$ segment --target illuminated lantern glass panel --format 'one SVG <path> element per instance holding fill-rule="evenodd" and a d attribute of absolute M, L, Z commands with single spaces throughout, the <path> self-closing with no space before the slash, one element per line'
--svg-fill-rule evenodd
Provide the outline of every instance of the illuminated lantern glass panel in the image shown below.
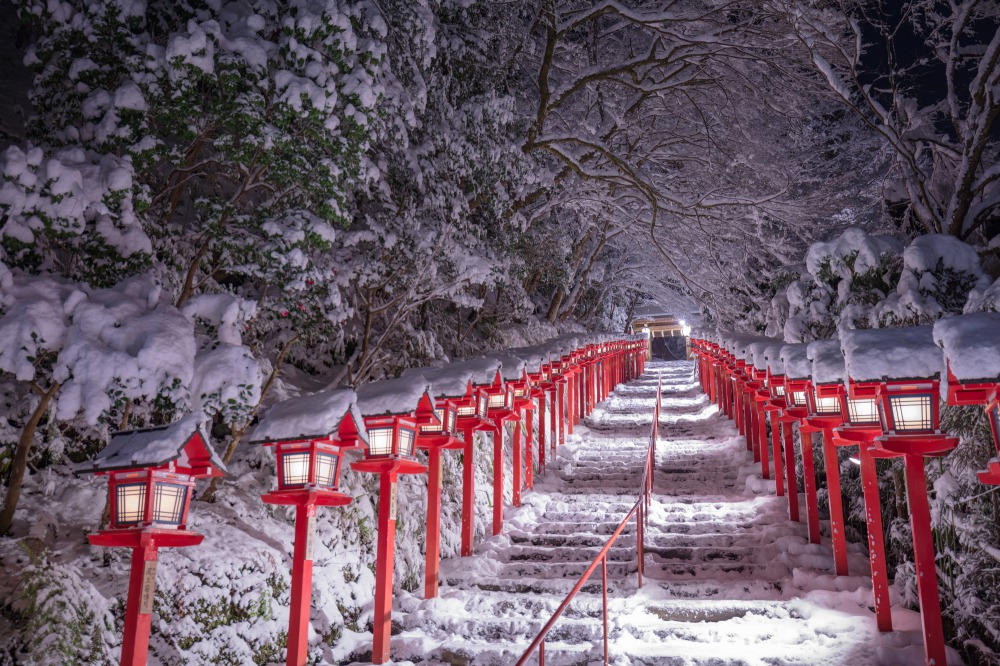
<path fill-rule="evenodd" d="M 892 414 L 893 430 L 899 432 L 928 431 L 933 429 L 933 400 L 931 395 L 917 395 L 895 396 L 889 395 L 889 401 Z"/>
<path fill-rule="evenodd" d="M 481 395 L 478 400 L 478 413 L 481 418 L 485 418 L 487 414 L 487 399 L 485 396 Z"/>
<path fill-rule="evenodd" d="M 414 443 L 414 431 L 407 428 L 400 428 L 399 433 L 399 455 L 406 456 L 412 456 Z"/>
<path fill-rule="evenodd" d="M 848 418 L 851 424 L 871 424 L 880 422 L 878 407 L 876 400 L 872 398 L 847 399 L 848 413 Z"/>
<path fill-rule="evenodd" d="M 307 450 L 303 452 L 289 453 L 284 453 L 280 454 L 281 462 L 281 476 L 280 483 L 282 487 L 301 486 L 307 484 L 309 480 L 309 472 L 310 454 Z"/>
<path fill-rule="evenodd" d="M 315 484 L 319 486 L 330 487 L 335 487 L 337 479 L 337 468 L 339 461 L 339 457 L 333 455 L 321 453 L 317 453 L 315 459 Z"/>
<path fill-rule="evenodd" d="M 793 391 L 790 395 L 791 401 L 793 406 L 805 406 L 807 401 L 806 392 L 802 391 Z"/>
<path fill-rule="evenodd" d="M 375 428 L 373 429 L 368 429 L 369 445 L 369 449 L 370 455 L 377 456 L 387 456 L 392 454 L 392 448 L 393 428 Z"/>
<path fill-rule="evenodd" d="M 155 483 L 152 522 L 175 525 L 180 525 L 188 487 L 179 484 Z"/>
<path fill-rule="evenodd" d="M 115 519 L 116 525 L 121 526 L 133 525 L 143 522 L 145 515 L 146 491 L 146 482 L 117 485 L 116 490 Z"/>
<path fill-rule="evenodd" d="M 505 406 L 505 394 L 501 393 L 496 394 L 489 394 L 489 408 L 492 409 L 501 408 Z"/>
<path fill-rule="evenodd" d="M 473 404 L 473 406 L 467 406 L 459 407 L 457 411 L 458 416 L 476 416 L 476 408 Z"/>
<path fill-rule="evenodd" d="M 818 391 L 814 390 L 815 412 L 817 414 L 827 414 L 831 415 L 840 413 L 841 409 L 840 405 L 840 401 L 838 397 L 821 397 L 818 395 Z"/>
<path fill-rule="evenodd" d="M 774 385 L 772 388 L 774 395 L 778 397 L 785 397 L 785 387 L 781 385 Z"/>

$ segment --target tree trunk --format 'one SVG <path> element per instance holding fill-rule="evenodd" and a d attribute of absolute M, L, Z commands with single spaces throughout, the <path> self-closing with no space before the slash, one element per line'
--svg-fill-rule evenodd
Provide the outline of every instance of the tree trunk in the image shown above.
<path fill-rule="evenodd" d="M 49 389 L 43 393 L 38 405 L 22 430 L 17 446 L 11 468 L 11 473 L 2 511 L 0 515 L 0 536 L 7 534 L 11 527 L 18 502 L 31 447 L 36 430 L 52 399 L 60 387 L 59 381 L 53 381 Z"/>
<path fill-rule="evenodd" d="M 893 473 L 895 505 L 897 517 L 904 521 L 909 520 L 908 507 L 906 498 L 904 476 L 904 470 L 902 466 L 897 464 L 893 466 Z"/>
<path fill-rule="evenodd" d="M 545 319 L 551 324 L 555 323 L 557 319 L 562 301 L 565 295 L 565 291 L 562 287 L 558 287 L 553 297 Z"/>

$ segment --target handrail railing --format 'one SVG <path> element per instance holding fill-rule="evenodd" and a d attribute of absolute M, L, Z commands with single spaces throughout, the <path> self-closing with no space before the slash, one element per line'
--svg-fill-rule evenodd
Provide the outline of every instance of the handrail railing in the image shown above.
<path fill-rule="evenodd" d="M 652 426 L 640 488 L 639 497 L 628 513 L 619 524 L 602 549 L 584 572 L 554 613 L 516 663 L 517 666 L 523 666 L 537 649 L 539 657 L 538 664 L 544 666 L 546 636 L 572 600 L 595 571 L 599 564 L 602 568 L 602 603 L 604 658 L 605 666 L 609 663 L 608 617 L 607 604 L 607 555 L 617 539 L 634 516 L 636 518 L 637 586 L 642 588 L 644 533 L 648 523 L 648 512 L 651 502 L 653 475 L 655 464 L 655 453 L 661 404 L 662 379 L 658 379 Z"/>

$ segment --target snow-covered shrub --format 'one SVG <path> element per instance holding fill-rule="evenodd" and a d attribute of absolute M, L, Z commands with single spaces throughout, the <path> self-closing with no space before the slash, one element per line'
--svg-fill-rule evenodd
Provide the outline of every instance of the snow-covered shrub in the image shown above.
<path fill-rule="evenodd" d="M 5 649 L 20 654 L 18 662 L 31 666 L 52 666 L 70 663 L 91 666 L 103 666 L 114 661 L 113 648 L 117 640 L 114 609 L 107 599 L 99 593 L 80 570 L 71 564 L 53 562 L 48 551 L 32 553 L 30 547 L 24 546 L 30 557 L 31 563 L 19 573 L 21 580 L 15 598 L 5 602 L 24 628 L 18 635 L 7 635 Z"/>

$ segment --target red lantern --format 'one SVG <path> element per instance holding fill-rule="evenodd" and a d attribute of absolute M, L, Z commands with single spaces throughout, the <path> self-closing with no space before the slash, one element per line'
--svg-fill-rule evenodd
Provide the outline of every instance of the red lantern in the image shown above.
<path fill-rule="evenodd" d="M 946 659 L 924 464 L 924 456 L 942 456 L 957 445 L 957 440 L 939 432 L 940 418 L 938 403 L 939 378 L 943 368 L 941 352 L 934 342 L 931 327 L 908 327 L 910 328 L 851 331 L 844 335 L 843 346 L 849 374 L 878 386 L 876 395 L 881 407 L 881 435 L 875 439 L 875 450 L 886 456 L 903 456 L 905 465 L 907 494 L 913 536 L 914 556 L 924 635 L 925 657 L 928 663 L 945 663 Z M 869 480 L 865 478 L 865 462 L 862 458 L 862 476 L 867 489 Z M 873 462 L 870 483 L 877 485 Z M 893 359 L 905 359 L 905 366 L 899 367 Z"/>
<path fill-rule="evenodd" d="M 343 451 L 364 445 L 366 437 L 363 421 L 355 405 L 356 394 L 350 390 L 322 392 L 285 401 L 272 407 L 255 430 L 252 442 L 275 448 L 277 489 L 261 496 L 264 503 L 296 506 L 296 514 L 289 624 L 286 659 L 287 666 L 304 666 L 308 660 L 308 631 L 311 602 L 313 550 L 317 506 L 342 506 L 350 503 L 351 497 L 338 491 Z"/>
<path fill-rule="evenodd" d="M 451 441 L 444 448 L 460 448 L 463 452 L 461 547 L 462 557 L 473 554 L 475 471 L 475 457 L 474 434 L 479 431 L 494 431 L 494 425 L 487 417 L 488 398 L 482 387 L 491 384 L 501 364 L 495 359 L 482 358 L 449 363 L 439 368 L 416 368 L 405 371 L 402 376 L 407 377 L 422 374 L 431 385 L 435 396 L 435 409 L 442 409 L 440 417 L 449 419 L 450 410 L 443 410 L 444 404 L 454 404 L 454 428 L 449 432 L 446 423 L 442 424 L 443 430 L 438 434 L 437 425 L 428 424 L 426 417 L 420 428 L 428 435 L 417 440 L 432 441 L 431 437 L 446 437 L 445 441 Z M 461 436 L 460 444 L 455 438 L 460 432 Z"/>
<path fill-rule="evenodd" d="M 986 312 L 964 315 L 941 320 L 934 325 L 933 333 L 935 342 L 943 349 L 947 367 L 947 402 L 951 405 L 981 405 L 985 408 L 997 456 L 989 461 L 987 469 L 979 472 L 978 477 L 983 484 L 1000 485 L 1000 407 L 997 402 L 1000 389 L 1000 323 L 1000 313 Z"/>
<path fill-rule="evenodd" d="M 364 420 L 368 436 L 364 459 L 351 464 L 351 468 L 355 471 L 379 474 L 378 534 L 376 552 L 375 620 L 373 631 L 373 650 L 372 663 L 380 664 L 389 659 L 395 532 L 397 513 L 397 475 L 425 473 L 428 469 L 414 459 L 417 431 L 415 411 L 423 399 L 431 400 L 427 382 L 419 375 L 367 384 L 357 389 L 358 407 Z"/>
<path fill-rule="evenodd" d="M 187 529 L 187 518 L 195 479 L 222 475 L 226 468 L 212 449 L 207 435 L 201 428 L 199 415 L 192 414 L 170 425 L 115 433 L 107 446 L 92 461 L 78 466 L 77 474 L 92 473 L 109 477 L 110 528 L 87 537 L 93 546 L 133 548 L 120 664 L 130 666 L 146 665 L 159 547 L 190 547 L 201 543 L 204 537 Z"/>

